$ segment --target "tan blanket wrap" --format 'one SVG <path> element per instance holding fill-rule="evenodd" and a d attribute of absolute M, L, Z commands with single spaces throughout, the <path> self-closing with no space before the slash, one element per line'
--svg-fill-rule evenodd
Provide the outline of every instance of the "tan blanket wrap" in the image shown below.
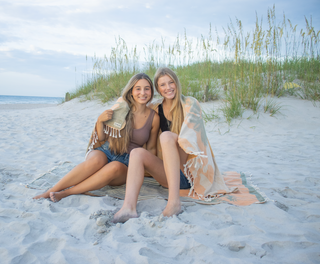
<path fill-rule="evenodd" d="M 183 109 L 184 119 L 178 139 L 178 144 L 188 155 L 187 163 L 184 166 L 184 173 L 191 184 L 191 188 L 189 192 L 189 196 L 203 200 L 209 201 L 221 195 L 233 192 L 237 190 L 237 188 L 228 188 L 217 166 L 214 155 L 207 137 L 202 116 L 201 106 L 197 100 L 193 97 L 181 96 L 181 98 Z M 162 103 L 163 99 L 154 102 L 149 106 L 158 112 L 158 105 Z M 162 153 L 158 136 L 157 153 L 158 157 L 162 159 Z"/>

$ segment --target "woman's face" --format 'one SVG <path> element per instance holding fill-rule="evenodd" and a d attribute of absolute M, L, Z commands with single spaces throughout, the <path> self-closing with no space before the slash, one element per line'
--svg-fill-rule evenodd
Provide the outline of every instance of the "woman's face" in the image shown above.
<path fill-rule="evenodd" d="M 141 79 L 136 83 L 132 89 L 132 96 L 135 102 L 139 104 L 146 104 L 151 100 L 152 92 L 151 87 L 148 81 L 144 79 Z"/>
<path fill-rule="evenodd" d="M 177 91 L 177 88 L 175 83 L 168 75 L 164 75 L 158 79 L 158 88 L 160 93 L 165 99 L 169 99 L 170 100 L 174 99 Z"/>

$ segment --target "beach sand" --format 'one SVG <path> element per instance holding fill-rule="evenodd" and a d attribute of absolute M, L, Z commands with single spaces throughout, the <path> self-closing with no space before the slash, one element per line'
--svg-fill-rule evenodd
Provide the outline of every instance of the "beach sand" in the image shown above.
<path fill-rule="evenodd" d="M 311 102 L 295 98 L 275 99 L 282 104 L 281 113 L 272 117 L 262 111 L 255 115 L 250 111 L 246 111 L 243 118 L 234 120 L 230 126 L 221 119 L 206 123 L 207 134 L 217 161 L 220 171 L 240 171 L 252 176 L 252 180 L 269 199 L 266 203 L 240 207 L 228 204 L 204 205 L 189 202 L 183 204 L 184 212 L 178 216 L 164 218 L 159 215 L 167 203 L 162 199 L 143 200 L 138 203 L 139 218 L 130 220 L 123 224 L 104 224 L 124 201 L 108 197 L 93 197 L 85 195 L 70 196 L 55 204 L 47 199 L 35 200 L 31 198 L 43 191 L 24 187 L 26 183 L 65 164 L 71 167 L 83 161 L 89 137 L 95 122 L 100 113 L 111 105 L 90 101 L 81 102 L 76 99 L 60 105 L 48 107 L 1 107 L 0 118 L 0 263 L 78 263 L 230 263 L 320 263 L 320 108 L 313 106 Z M 220 101 L 201 103 L 204 110 L 217 109 L 222 105 Z"/>

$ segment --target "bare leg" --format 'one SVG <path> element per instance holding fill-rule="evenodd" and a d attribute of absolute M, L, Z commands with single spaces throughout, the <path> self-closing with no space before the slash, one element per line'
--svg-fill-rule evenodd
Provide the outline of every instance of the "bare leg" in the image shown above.
<path fill-rule="evenodd" d="M 144 178 L 144 172 L 145 168 L 161 185 L 167 187 L 167 183 L 162 160 L 157 157 L 145 149 L 141 148 L 136 148 L 131 151 L 130 156 L 126 187 L 125 199 L 122 208 L 115 214 L 113 222 L 125 222 L 129 219 L 138 217 L 136 210 L 136 208 L 138 197 Z"/>
<path fill-rule="evenodd" d="M 160 143 L 162 148 L 164 168 L 168 183 L 169 192 L 167 205 L 163 212 L 162 212 L 164 216 L 170 216 L 179 214 L 181 211 L 181 205 L 179 192 L 180 190 L 180 169 L 187 159 L 187 155 L 178 145 L 178 135 L 174 133 L 168 131 L 164 132 L 160 135 Z"/>
<path fill-rule="evenodd" d="M 98 171 L 91 176 L 69 189 L 58 192 L 50 192 L 50 197 L 53 202 L 56 202 L 70 195 L 85 193 L 85 192 L 99 189 L 107 185 L 120 185 L 125 184 L 126 180 L 127 170 L 127 166 L 122 163 L 117 161 L 114 161 L 107 164 Z"/>
<path fill-rule="evenodd" d="M 162 213 L 165 216 L 170 216 L 178 214 L 181 212 L 181 205 L 179 192 L 180 190 L 180 168 L 181 170 L 187 159 L 187 155 L 177 144 L 178 137 L 175 133 L 169 132 L 163 132 L 160 136 L 160 141 L 163 153 L 164 161 L 142 148 L 137 148 L 131 151 L 127 179 L 125 200 L 123 206 L 114 216 L 114 222 L 124 222 L 131 218 L 137 217 L 136 206 L 138 197 L 144 178 L 144 170 L 146 170 L 163 186 L 169 188 L 169 194 L 167 206 Z"/>
<path fill-rule="evenodd" d="M 93 150 L 88 156 L 86 160 L 78 165 L 74 168 L 68 173 L 54 186 L 44 193 L 40 195 L 33 197 L 33 199 L 48 198 L 50 197 L 50 192 L 57 192 L 65 189 L 75 185 L 81 182 L 92 175 L 103 167 L 108 161 L 106 155 L 102 152 L 98 150 Z"/>

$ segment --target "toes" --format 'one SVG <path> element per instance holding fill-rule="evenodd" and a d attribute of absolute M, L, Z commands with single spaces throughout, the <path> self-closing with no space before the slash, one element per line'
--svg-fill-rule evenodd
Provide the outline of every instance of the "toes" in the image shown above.
<path fill-rule="evenodd" d="M 51 201 L 55 203 L 59 201 L 56 200 L 55 193 L 54 192 L 50 192 L 50 197 Z"/>

